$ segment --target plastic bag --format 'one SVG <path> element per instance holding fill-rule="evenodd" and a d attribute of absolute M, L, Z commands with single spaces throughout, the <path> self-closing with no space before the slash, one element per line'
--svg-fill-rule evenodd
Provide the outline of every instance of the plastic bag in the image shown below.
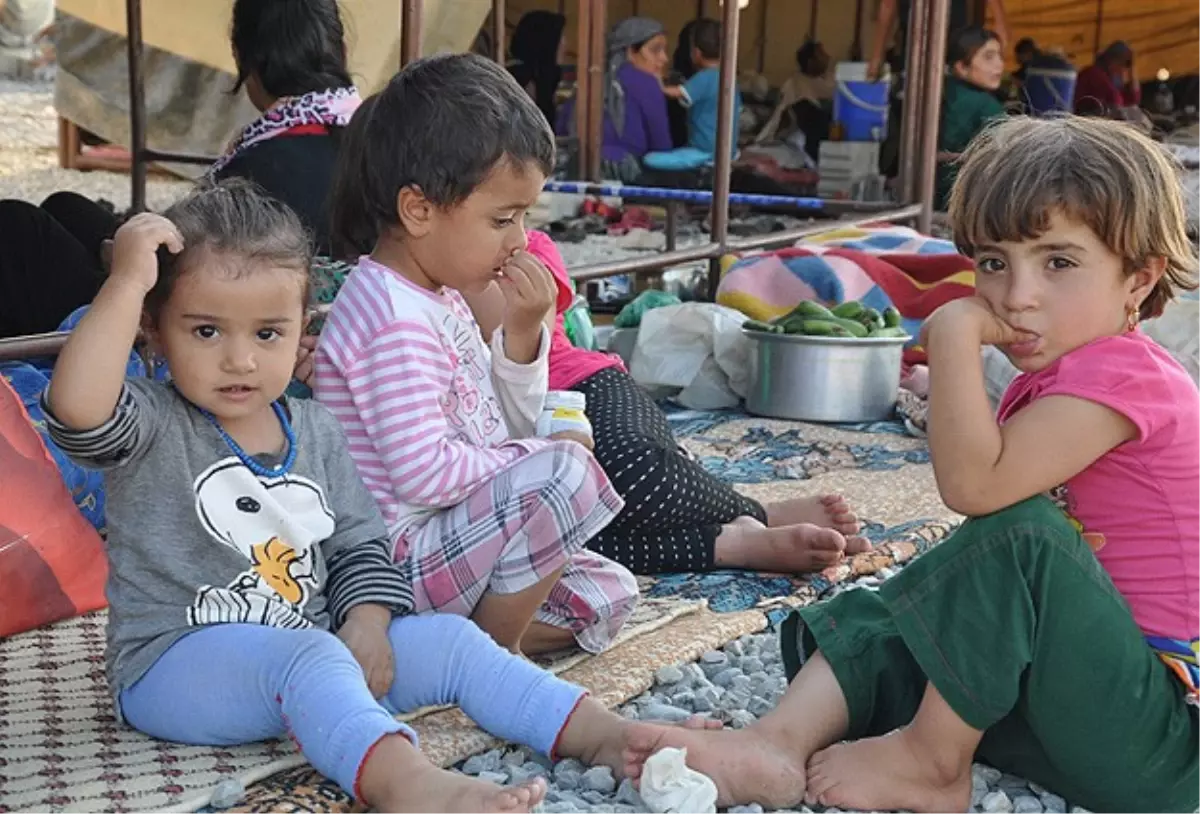
<path fill-rule="evenodd" d="M 671 814 L 686 812 L 690 814 L 711 814 L 716 812 L 717 788 L 711 778 L 686 766 L 687 749 L 669 747 L 660 750 L 646 760 L 641 777 L 640 793 L 650 810 L 659 814 Z"/>
<path fill-rule="evenodd" d="M 643 317 L 630 364 L 630 373 L 639 384 L 648 389 L 663 387 L 682 388 L 674 398 L 689 409 L 723 409 L 737 406 L 748 389 L 752 348 L 752 343 L 742 335 L 741 326 L 746 317 L 737 310 L 709 303 L 685 303 L 650 310 Z"/>
<path fill-rule="evenodd" d="M 651 310 L 668 306 L 680 304 L 681 300 L 673 294 L 657 290 L 649 290 L 639 294 L 636 298 L 621 309 L 614 321 L 614 327 L 621 328 L 627 328 L 638 327 L 646 313 Z"/>
<path fill-rule="evenodd" d="M 0 587 L 0 638 L 103 607 L 107 566 L 103 545 L 97 533 L 77 509 L 59 473 L 20 400 L 4 378 L 0 376 Z"/>

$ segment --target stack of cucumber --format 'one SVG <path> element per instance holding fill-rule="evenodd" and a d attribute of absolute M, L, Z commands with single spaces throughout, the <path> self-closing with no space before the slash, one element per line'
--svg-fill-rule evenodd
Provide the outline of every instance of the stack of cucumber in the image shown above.
<path fill-rule="evenodd" d="M 755 320 L 747 320 L 742 327 L 747 330 L 780 334 L 851 338 L 898 338 L 909 336 L 901 326 L 901 314 L 893 307 L 888 307 L 882 313 L 857 301 L 846 301 L 830 309 L 814 301 L 802 301 L 790 312 L 767 323 Z"/>

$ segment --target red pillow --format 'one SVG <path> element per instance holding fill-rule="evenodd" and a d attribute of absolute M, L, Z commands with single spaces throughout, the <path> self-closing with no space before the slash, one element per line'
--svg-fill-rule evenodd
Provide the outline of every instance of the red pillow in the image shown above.
<path fill-rule="evenodd" d="M 42 442 L 20 400 L 4 378 L 0 376 L 0 637 L 8 636 L 106 606 L 104 592 L 107 566 L 103 543 L 94 528 L 78 511 L 56 466 Z"/>

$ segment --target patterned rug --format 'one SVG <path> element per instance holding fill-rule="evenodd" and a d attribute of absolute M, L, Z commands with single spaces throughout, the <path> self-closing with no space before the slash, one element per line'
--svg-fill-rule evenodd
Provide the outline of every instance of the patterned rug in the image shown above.
<path fill-rule="evenodd" d="M 873 550 L 818 574 L 801 578 L 734 571 L 672 575 L 641 581 L 645 601 L 615 648 L 596 658 L 577 652 L 552 656 L 545 665 L 614 706 L 648 689 L 658 667 L 693 660 L 705 651 L 776 622 L 792 608 L 809 604 L 852 584 L 876 584 L 950 532 L 958 520 L 938 501 L 925 441 L 909 435 L 900 421 L 855 425 L 815 425 L 751 418 L 740 412 L 702 412 L 673 409 L 668 413 L 682 446 L 719 477 L 763 502 L 831 491 L 843 492 L 867 521 L 864 532 L 875 544 Z M 191 747 L 155 742 L 115 723 L 103 671 L 104 614 L 93 615 L 0 642 L 0 810 L 79 811 L 203 810 L 219 780 L 236 776 L 250 789 L 238 811 L 351 811 L 353 801 L 306 765 L 289 742 L 278 742 L 223 749 Z M 425 709 L 407 717 L 421 735 L 425 752 L 440 765 L 449 766 L 494 745 L 494 740 L 454 709 Z"/>
<path fill-rule="evenodd" d="M 0 641 L 0 811 L 99 811 L 195 810 L 207 804 L 214 786 L 225 777 L 239 777 L 246 786 L 272 774 L 305 763 L 289 740 L 226 748 L 196 747 L 156 741 L 116 722 L 104 670 L 105 612 L 99 612 Z M 433 727 L 425 750 L 446 765 L 469 756 L 482 733 L 458 713 L 427 709 L 404 716 L 425 736 L 427 727 Z M 641 603 L 617 642 L 624 643 L 653 633 L 703 609 L 703 601 L 681 597 L 650 598 Z M 544 667 L 560 674 L 576 668 L 587 656 L 576 650 L 541 660 Z M 631 677 L 614 674 L 592 690 L 610 695 Z M 649 681 L 655 668 L 632 679 Z M 690 652 L 685 639 L 679 659 Z"/>

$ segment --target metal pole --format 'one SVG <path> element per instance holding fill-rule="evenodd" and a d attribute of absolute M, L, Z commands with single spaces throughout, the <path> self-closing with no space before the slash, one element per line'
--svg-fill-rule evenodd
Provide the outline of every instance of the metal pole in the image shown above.
<path fill-rule="evenodd" d="M 401 0 L 401 34 L 400 65 L 401 69 L 410 62 L 420 57 L 421 53 L 421 43 L 423 0 Z"/>
<path fill-rule="evenodd" d="M 578 159 L 578 173 L 581 178 L 592 180 L 589 175 L 589 168 L 591 145 L 590 110 L 591 78 L 589 68 L 591 62 L 590 51 L 590 8 L 591 0 L 577 0 L 577 41 L 575 107 L 574 111 L 577 155 Z"/>
<path fill-rule="evenodd" d="M 668 201 L 665 208 L 666 212 L 665 229 L 665 251 L 675 251 L 677 245 L 678 203 L 674 201 Z"/>
<path fill-rule="evenodd" d="M 128 63 L 131 168 L 131 208 L 135 213 L 146 209 L 146 174 L 145 151 L 146 147 L 144 78 L 142 61 L 143 51 L 141 0 L 126 0 L 127 45 Z"/>
<path fill-rule="evenodd" d="M 606 84 L 606 0 L 591 0 L 588 25 L 589 43 L 589 56 L 588 65 L 590 94 L 589 99 L 589 116 L 588 120 L 590 148 L 587 166 L 587 177 L 593 180 L 600 180 L 604 108 L 604 95 Z"/>
<path fill-rule="evenodd" d="M 506 0 L 493 0 L 493 47 L 495 61 L 502 66 L 506 64 Z"/>
<path fill-rule="evenodd" d="M 898 200 L 905 203 L 914 202 L 916 194 L 918 172 L 919 127 L 922 120 L 924 71 L 928 32 L 923 24 L 928 17 L 929 0 L 912 0 L 905 51 L 905 68 L 901 120 L 901 134 L 899 159 Z"/>
<path fill-rule="evenodd" d="M 949 8 L 949 0 L 930 0 L 930 12 L 928 18 L 928 30 L 929 40 L 925 70 L 926 84 L 923 90 L 922 130 L 920 134 L 920 170 L 917 200 L 923 206 L 917 227 L 920 232 L 928 234 L 931 226 L 934 203 L 938 145 L 938 134 L 942 97 Z"/>
<path fill-rule="evenodd" d="M 765 70 L 766 49 L 767 41 L 767 21 L 769 6 L 769 0 L 761 0 L 758 4 L 759 22 L 757 41 L 757 72 L 761 75 Z"/>
<path fill-rule="evenodd" d="M 808 36 L 814 40 L 818 40 L 817 33 L 817 29 L 819 5 L 819 0 L 811 0 L 809 26 L 809 32 Z"/>
<path fill-rule="evenodd" d="M 724 0 L 722 20 L 722 46 L 719 68 L 719 81 L 720 91 L 717 119 L 716 162 L 714 173 L 714 196 L 711 217 L 711 240 L 722 249 L 710 261 L 708 288 L 708 298 L 714 301 L 720 279 L 719 257 L 724 251 L 727 240 L 731 166 L 733 149 L 736 144 L 736 131 L 733 116 L 733 105 L 736 92 L 739 9 L 737 0 Z"/>

